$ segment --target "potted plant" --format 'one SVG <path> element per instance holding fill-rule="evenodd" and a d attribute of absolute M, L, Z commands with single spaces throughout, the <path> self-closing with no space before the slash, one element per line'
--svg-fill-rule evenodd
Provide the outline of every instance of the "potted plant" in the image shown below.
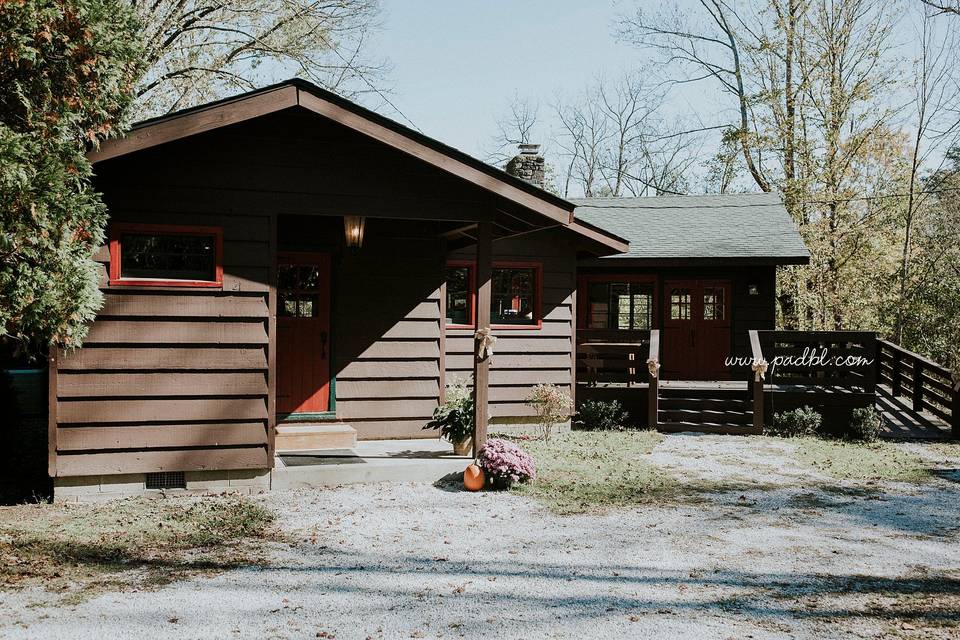
<path fill-rule="evenodd" d="M 424 428 L 439 431 L 440 436 L 452 443 L 455 454 L 464 456 L 469 454 L 474 433 L 474 407 L 472 394 L 466 381 L 461 380 L 447 387 L 445 402 L 434 411 L 432 419 Z"/>
<path fill-rule="evenodd" d="M 529 454 L 516 445 L 501 439 L 490 439 L 482 446 L 477 459 L 477 463 L 494 489 L 508 489 L 515 483 L 535 479 L 535 467 L 533 459 Z"/>

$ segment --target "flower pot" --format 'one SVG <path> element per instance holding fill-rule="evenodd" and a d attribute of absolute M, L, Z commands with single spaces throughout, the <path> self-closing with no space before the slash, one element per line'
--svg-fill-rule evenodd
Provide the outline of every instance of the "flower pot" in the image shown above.
<path fill-rule="evenodd" d="M 467 438 L 460 441 L 453 441 L 453 450 L 455 455 L 462 456 L 466 456 L 470 453 L 472 446 L 472 438 Z"/>

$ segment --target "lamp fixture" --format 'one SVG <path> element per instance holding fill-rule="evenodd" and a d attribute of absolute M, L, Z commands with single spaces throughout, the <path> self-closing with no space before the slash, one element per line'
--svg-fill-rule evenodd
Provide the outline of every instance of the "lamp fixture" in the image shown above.
<path fill-rule="evenodd" d="M 362 247 L 365 231 L 365 216 L 358 216 L 346 215 L 344 219 L 345 242 L 347 247 L 356 249 Z"/>

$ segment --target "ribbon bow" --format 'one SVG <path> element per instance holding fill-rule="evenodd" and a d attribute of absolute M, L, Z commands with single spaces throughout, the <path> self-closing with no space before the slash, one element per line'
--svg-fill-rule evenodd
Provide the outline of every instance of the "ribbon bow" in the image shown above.
<path fill-rule="evenodd" d="M 476 331 L 475 338 L 478 342 L 478 346 L 477 357 L 482 360 L 486 357 L 493 356 L 493 346 L 497 340 L 496 336 L 492 335 L 492 330 L 488 327 L 484 327 Z"/>
<path fill-rule="evenodd" d="M 761 358 L 755 362 L 751 366 L 752 370 L 755 374 L 755 381 L 759 382 L 764 380 L 766 372 L 768 368 L 768 363 L 765 359 Z"/>
<path fill-rule="evenodd" d="M 646 361 L 648 370 L 650 377 L 654 379 L 658 377 L 658 371 L 661 366 L 659 362 L 655 358 L 651 358 Z"/>

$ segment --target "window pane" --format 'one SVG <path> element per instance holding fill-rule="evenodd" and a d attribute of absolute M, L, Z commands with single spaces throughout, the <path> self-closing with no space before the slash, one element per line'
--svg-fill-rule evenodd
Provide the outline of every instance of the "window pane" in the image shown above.
<path fill-rule="evenodd" d="M 212 281 L 216 281 L 216 238 L 212 235 L 174 235 L 135 233 L 124 233 L 121 237 L 121 278 Z"/>
<path fill-rule="evenodd" d="M 446 271 L 446 324 L 453 324 L 466 325 L 471 323 L 471 303 L 472 295 L 470 284 L 469 267 L 448 267 Z"/>
<path fill-rule="evenodd" d="M 493 268 L 492 273 L 492 289 L 491 322 L 495 324 L 532 324 L 536 321 L 535 314 L 535 270 L 531 268 Z"/>
<path fill-rule="evenodd" d="M 588 328 L 593 329 L 608 329 L 609 293 L 609 285 L 606 283 L 592 283 L 588 289 L 588 316 L 587 320 Z"/>
<path fill-rule="evenodd" d="M 633 284 L 631 288 L 632 293 L 633 311 L 632 324 L 631 328 L 635 330 L 650 330 L 652 327 L 652 318 L 653 296 L 652 287 L 645 285 Z"/>
<path fill-rule="evenodd" d="M 691 295 L 689 289 L 672 289 L 670 296 L 670 318 L 673 320 L 687 320 L 691 319 Z"/>
<path fill-rule="evenodd" d="M 298 317 L 316 317 L 318 309 L 317 299 L 317 295 L 309 295 L 305 296 L 301 296 L 299 300 L 298 311 Z"/>
<path fill-rule="evenodd" d="M 724 296 L 724 287 L 708 287 L 704 289 L 703 300 L 703 320 L 723 320 L 725 311 Z"/>
<path fill-rule="evenodd" d="M 284 290 L 293 290 L 297 289 L 298 277 L 298 268 L 294 265 L 279 265 L 278 274 L 278 279 L 279 289 Z"/>
<path fill-rule="evenodd" d="M 297 303 L 295 295 L 290 295 L 281 293 L 279 297 L 279 307 L 278 312 L 280 316 L 289 317 L 296 317 L 297 313 Z"/>
<path fill-rule="evenodd" d="M 316 290 L 319 285 L 319 268 L 315 265 L 306 265 L 299 268 L 299 288 L 303 290 Z"/>

